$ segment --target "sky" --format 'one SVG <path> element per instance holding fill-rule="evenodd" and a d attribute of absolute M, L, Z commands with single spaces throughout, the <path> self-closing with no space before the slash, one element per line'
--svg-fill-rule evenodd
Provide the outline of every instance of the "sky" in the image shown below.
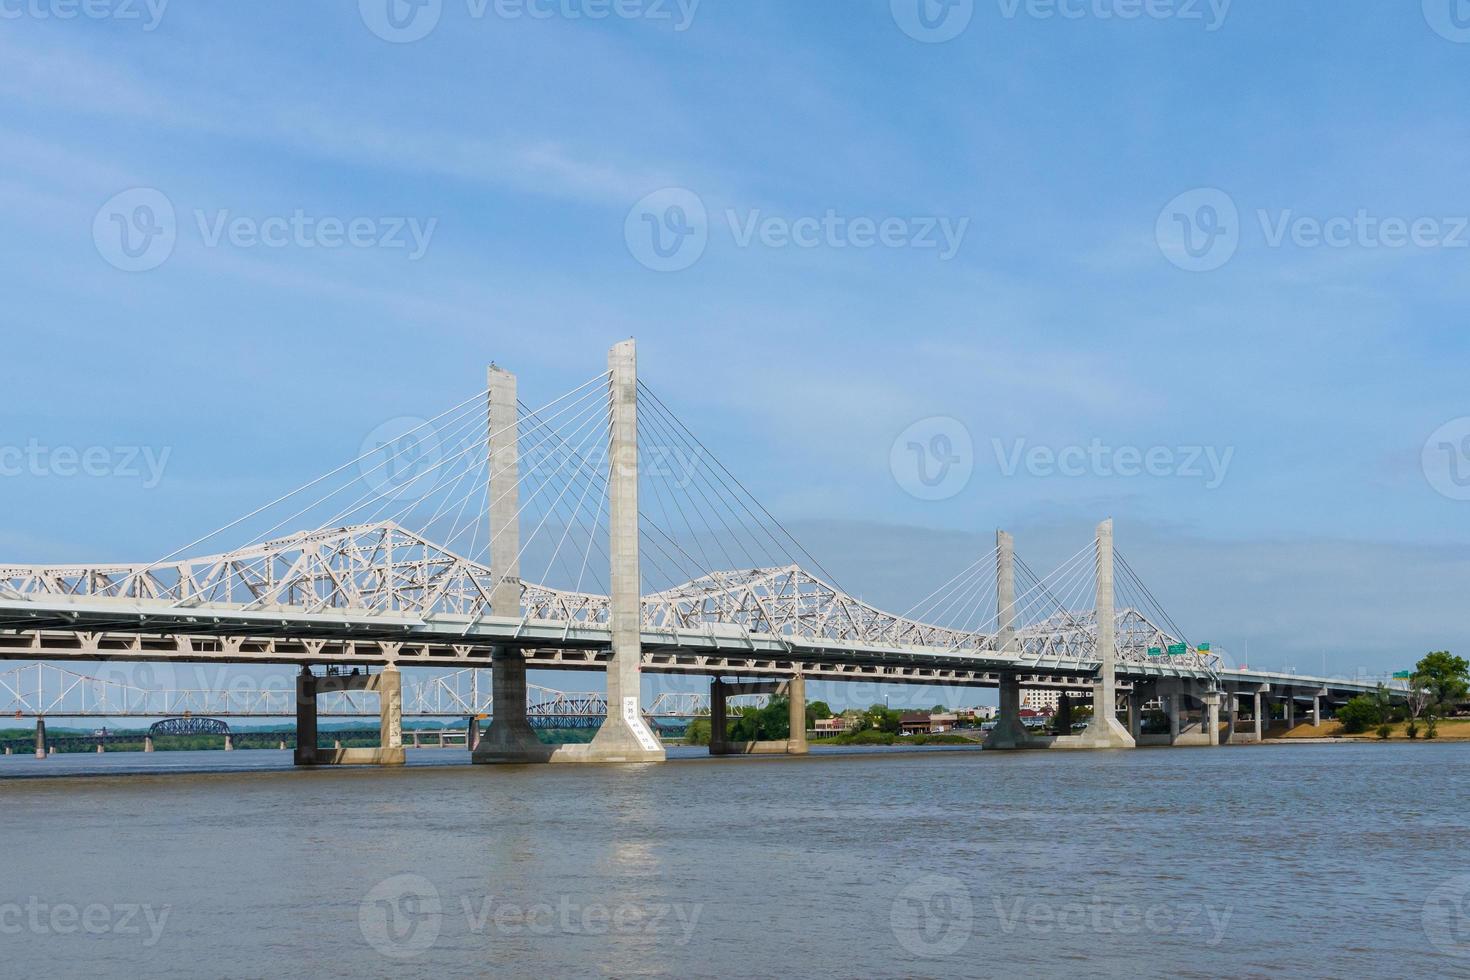
<path fill-rule="evenodd" d="M 544 403 L 601 371 L 612 343 L 637 338 L 641 376 L 851 592 L 901 612 L 989 549 L 1002 526 L 1034 569 L 1054 568 L 1112 516 L 1120 547 L 1176 621 L 1253 667 L 1339 673 L 1402 669 L 1430 649 L 1470 647 L 1462 600 L 1470 584 L 1470 405 L 1464 393 L 1470 165 L 1464 106 L 1470 74 L 1470 13 L 1460 1 L 1226 0 L 381 0 L 223 5 L 157 0 L 2 0 L 0 17 L 0 266 L 6 397 L 0 420 L 0 561 L 150 561 L 348 459 L 385 420 L 436 414 L 479 391 L 491 360 L 516 371 L 527 401 Z"/>

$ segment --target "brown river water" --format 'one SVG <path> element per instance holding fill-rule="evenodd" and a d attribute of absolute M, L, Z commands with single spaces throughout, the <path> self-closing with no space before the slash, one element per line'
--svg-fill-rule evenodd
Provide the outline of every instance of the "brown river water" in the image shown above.
<path fill-rule="evenodd" d="M 284 753 L 257 751 L 0 759 L 0 974 L 8 977 L 797 976 L 1470 976 L 1470 744 L 1269 746 L 1092 753 L 986 753 L 974 750 L 819 753 L 805 759 L 712 759 L 681 749 L 662 767 L 471 768 L 461 750 L 415 751 L 404 770 L 291 771 Z"/>

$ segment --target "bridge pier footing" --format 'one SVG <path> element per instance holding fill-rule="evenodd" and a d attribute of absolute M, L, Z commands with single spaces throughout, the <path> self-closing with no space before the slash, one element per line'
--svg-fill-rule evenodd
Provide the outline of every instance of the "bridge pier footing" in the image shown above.
<path fill-rule="evenodd" d="M 1008 750 L 1046 747 L 1046 740 L 1034 737 L 1022 723 L 1020 714 L 1021 688 L 1019 677 L 1013 674 L 1002 674 L 999 681 L 999 705 L 996 717 L 996 723 L 987 736 L 983 744 L 984 749 L 1001 749 Z"/>
<path fill-rule="evenodd" d="M 150 735 L 144 737 L 144 747 L 143 751 L 146 753 L 151 753 L 155 751 L 154 742 L 152 736 Z"/>
<path fill-rule="evenodd" d="M 35 756 L 42 759 L 46 758 L 48 753 L 48 748 L 45 722 L 44 718 L 38 718 L 36 724 L 35 751 Z"/>

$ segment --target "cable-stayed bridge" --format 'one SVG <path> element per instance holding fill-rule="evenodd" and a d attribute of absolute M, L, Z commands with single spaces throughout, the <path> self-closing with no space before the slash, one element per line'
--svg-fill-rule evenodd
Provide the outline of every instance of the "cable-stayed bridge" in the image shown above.
<path fill-rule="evenodd" d="M 525 721 L 528 667 L 605 671 L 611 712 L 593 744 L 554 752 L 549 761 L 637 761 L 663 758 L 644 722 L 640 678 L 644 672 L 713 676 L 711 709 L 718 736 L 730 695 L 786 693 L 793 704 L 791 751 L 805 751 L 795 710 L 807 679 L 1000 687 L 1004 748 L 1032 744 L 1015 717 L 1020 685 L 1091 690 L 1096 712 L 1086 736 L 1047 744 L 1100 748 L 1137 744 L 1138 698 L 1157 695 L 1178 715 L 1198 701 L 1207 742 L 1239 695 L 1333 698 L 1373 688 L 1370 683 L 1227 670 L 1209 645 L 1191 643 L 1114 545 L 1112 523 L 1044 577 L 1033 572 L 1002 531 L 995 546 L 901 615 L 882 610 L 845 591 L 638 375 L 630 340 L 610 351 L 607 370 L 535 409 L 520 401 L 514 375 L 492 366 L 486 388 L 436 417 L 382 435 L 357 458 L 149 564 L 0 565 L 0 658 L 38 660 L 162 660 L 301 665 L 297 704 L 358 690 L 381 694 L 385 750 L 378 758 L 300 761 L 392 761 L 403 704 L 401 667 L 490 667 L 495 715 L 480 761 L 544 761 Z"/>

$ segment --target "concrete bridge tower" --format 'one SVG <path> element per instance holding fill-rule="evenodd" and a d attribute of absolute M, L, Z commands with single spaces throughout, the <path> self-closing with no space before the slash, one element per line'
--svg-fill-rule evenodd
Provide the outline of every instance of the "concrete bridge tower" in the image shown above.
<path fill-rule="evenodd" d="M 1096 594 L 1095 607 L 1097 650 L 1100 663 L 1098 675 L 1094 682 L 1093 716 L 1081 738 L 1085 746 L 1091 748 L 1133 748 L 1136 743 L 1131 733 L 1117 718 L 1116 637 L 1113 528 L 1113 521 L 1109 519 L 1098 525 L 1096 532 Z"/>
<path fill-rule="evenodd" d="M 590 744 L 551 746 L 540 743 L 526 718 L 526 657 L 516 648 L 496 648 L 492 654 L 493 684 L 493 721 L 472 757 L 475 763 L 596 762 L 651 762 L 665 759 L 663 746 L 644 720 L 641 708 L 641 636 L 642 618 L 639 537 L 636 347 L 631 339 L 617 345 L 609 352 L 610 402 L 609 496 L 610 610 L 611 648 L 607 669 L 608 715 Z M 520 616 L 521 591 L 519 572 L 517 420 L 516 382 L 514 376 L 493 366 L 490 371 L 491 487 L 492 567 L 498 577 L 491 603 L 494 616 Z"/>
<path fill-rule="evenodd" d="M 492 364 L 488 371 L 489 492 L 490 566 L 496 577 L 490 603 L 492 615 L 518 617 L 521 613 L 519 498 L 519 415 L 516 376 Z M 555 748 L 539 741 L 527 718 L 527 659 L 518 647 L 499 646 L 492 648 L 492 723 L 482 738 L 477 738 L 479 721 L 471 717 L 468 742 L 474 763 L 524 763 L 549 761 Z"/>

